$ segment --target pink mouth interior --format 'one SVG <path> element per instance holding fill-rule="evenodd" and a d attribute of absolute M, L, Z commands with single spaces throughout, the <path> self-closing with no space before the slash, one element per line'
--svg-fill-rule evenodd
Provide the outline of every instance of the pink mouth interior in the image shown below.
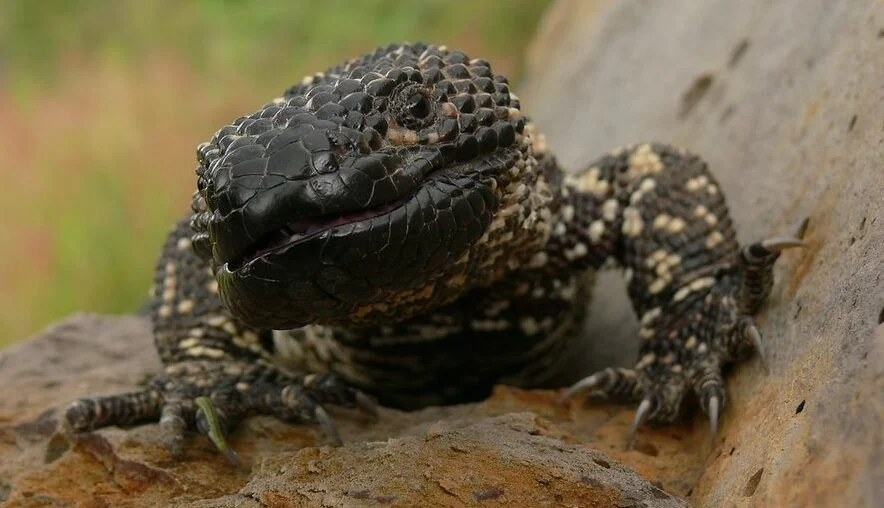
<path fill-rule="evenodd" d="M 300 219 L 290 222 L 275 232 L 267 235 L 251 246 L 243 255 L 240 263 L 234 263 L 240 266 L 281 248 L 292 244 L 305 238 L 318 234 L 336 227 L 374 218 L 391 212 L 405 203 L 412 196 L 406 196 L 391 202 L 369 209 L 326 218 L 318 217 Z"/>

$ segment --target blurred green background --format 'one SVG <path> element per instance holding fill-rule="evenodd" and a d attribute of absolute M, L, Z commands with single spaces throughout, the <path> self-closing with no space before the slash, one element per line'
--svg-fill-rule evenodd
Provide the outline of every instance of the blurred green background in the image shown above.
<path fill-rule="evenodd" d="M 303 76 L 389 42 L 422 40 L 443 43 L 492 62 L 496 70 L 518 81 L 524 52 L 550 0 L 403 0 L 302 0 L 240 1 L 229 0 L 163 1 L 68 0 L 64 1 L 3 0 L 0 4 L 0 162 L 0 255 L 0 346 L 28 336 L 49 323 L 77 310 L 117 313 L 133 312 L 145 299 L 162 238 L 173 221 L 186 211 L 194 183 L 195 147 L 224 124 L 275 97 Z"/>

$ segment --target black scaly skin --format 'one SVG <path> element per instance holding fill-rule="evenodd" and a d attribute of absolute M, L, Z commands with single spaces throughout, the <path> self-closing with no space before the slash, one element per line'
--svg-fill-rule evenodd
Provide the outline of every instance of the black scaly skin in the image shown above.
<path fill-rule="evenodd" d="M 634 369 L 608 369 L 578 382 L 565 396 L 584 390 L 641 403 L 635 421 L 672 422 L 687 396 L 697 398 L 715 426 L 726 395 L 720 367 L 762 344 L 750 317 L 770 291 L 772 267 L 781 249 L 801 244 L 794 239 L 775 239 L 739 248 L 721 191 L 701 158 L 663 144 L 641 144 L 612 151 L 573 174 L 562 172 L 502 76 L 493 74 L 488 63 L 442 47 L 417 44 L 387 47 L 310 77 L 251 115 L 237 119 L 199 147 L 194 211 L 173 227 L 158 263 L 151 305 L 157 346 L 166 369 L 142 392 L 77 401 L 67 409 L 66 420 L 74 430 L 158 420 L 175 444 L 193 427 L 206 434 L 212 425 L 193 399 L 206 395 L 227 427 L 253 413 L 332 427 L 322 404 L 372 408 L 365 391 L 386 405 L 411 408 L 481 399 L 496 382 L 528 387 L 547 385 L 577 348 L 594 271 L 610 261 L 624 268 L 630 297 L 641 322 L 641 355 Z"/>

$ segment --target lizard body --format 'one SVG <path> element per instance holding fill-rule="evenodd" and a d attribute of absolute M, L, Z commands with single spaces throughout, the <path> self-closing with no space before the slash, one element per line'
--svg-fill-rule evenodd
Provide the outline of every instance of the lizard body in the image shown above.
<path fill-rule="evenodd" d="M 695 397 L 715 427 L 726 397 L 721 367 L 761 348 L 761 336 L 750 317 L 770 292 L 772 268 L 782 248 L 800 245 L 797 239 L 779 238 L 740 247 L 720 187 L 702 159 L 686 151 L 653 142 L 613 150 L 573 174 L 561 170 L 543 137 L 525 116 L 505 77 L 493 73 L 489 63 L 439 45 L 392 45 L 309 77 L 254 113 L 235 120 L 198 148 L 197 187 L 190 212 L 172 228 L 157 265 L 150 303 L 156 344 L 165 368 L 142 392 L 76 401 L 65 417 L 74 430 L 154 420 L 179 444 L 188 428 L 210 433 L 214 415 L 227 427 L 251 413 L 271 414 L 287 420 L 333 427 L 322 405 L 358 406 L 373 412 L 370 394 L 386 405 L 409 409 L 481 399 L 499 382 L 528 387 L 547 386 L 578 347 L 594 272 L 610 263 L 623 268 L 630 298 L 640 322 L 641 355 L 633 369 L 610 368 L 579 381 L 564 396 L 585 390 L 640 404 L 633 429 L 644 421 L 671 422 L 681 411 L 685 397 Z M 201 396 L 209 399 L 213 416 L 195 402 Z"/>

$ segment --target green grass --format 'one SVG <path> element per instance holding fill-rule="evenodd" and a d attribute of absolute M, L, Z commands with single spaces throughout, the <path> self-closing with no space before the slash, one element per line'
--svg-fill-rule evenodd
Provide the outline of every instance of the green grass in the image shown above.
<path fill-rule="evenodd" d="M 5 289 L 0 293 L 0 345 L 19 339 L 76 310 L 116 313 L 132 312 L 144 300 L 162 239 L 170 224 L 186 210 L 192 189 L 195 147 L 221 125 L 263 103 L 305 75 L 380 45 L 405 40 L 444 43 L 494 62 L 495 69 L 518 79 L 522 58 L 548 0 L 434 1 L 344 0 L 308 1 L 279 0 L 256 2 L 226 0 L 168 1 L 55 1 L 5 0 L 0 5 L 0 103 L 0 177 L 7 185 L 0 203 L 0 275 Z"/>

